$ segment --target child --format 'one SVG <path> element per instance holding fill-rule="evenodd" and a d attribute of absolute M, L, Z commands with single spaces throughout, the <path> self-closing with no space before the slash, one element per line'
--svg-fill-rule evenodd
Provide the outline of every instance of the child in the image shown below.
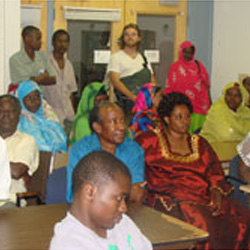
<path fill-rule="evenodd" d="M 67 216 L 61 222 L 56 224 L 53 237 L 50 246 L 50 250 L 60 249 L 109 250 L 123 250 L 127 249 L 142 250 L 152 250 L 152 245 L 140 231 L 128 216 L 124 214 L 127 210 L 126 202 L 125 201 L 130 191 L 131 183 L 131 177 L 128 168 L 118 159 L 108 152 L 102 151 L 95 151 L 83 157 L 74 170 L 73 175 L 73 202 Z"/>

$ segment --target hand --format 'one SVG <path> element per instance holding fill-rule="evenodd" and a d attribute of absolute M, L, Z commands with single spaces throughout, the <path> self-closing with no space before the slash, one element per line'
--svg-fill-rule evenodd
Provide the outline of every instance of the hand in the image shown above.
<path fill-rule="evenodd" d="M 217 216 L 221 214 L 222 212 L 222 205 L 223 197 L 221 193 L 218 189 L 214 188 L 211 191 L 211 203 L 213 212 L 212 213 L 213 216 Z"/>
<path fill-rule="evenodd" d="M 135 183 L 137 184 L 133 184 L 131 188 L 130 195 L 130 201 L 133 202 L 143 202 L 146 198 L 147 194 L 147 190 L 143 188 L 143 183 Z"/>
<path fill-rule="evenodd" d="M 133 97 L 132 95 L 130 99 L 134 102 L 136 102 L 136 95 L 133 95 Z"/>
<path fill-rule="evenodd" d="M 26 175 L 25 173 L 22 178 L 24 182 L 26 188 L 28 188 L 28 184 L 30 183 L 31 177 L 26 171 Z"/>

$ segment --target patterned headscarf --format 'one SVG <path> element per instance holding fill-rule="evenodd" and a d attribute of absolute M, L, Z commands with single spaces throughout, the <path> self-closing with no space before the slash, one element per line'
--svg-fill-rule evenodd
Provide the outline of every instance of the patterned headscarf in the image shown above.
<path fill-rule="evenodd" d="M 134 116 L 131 121 L 129 128 L 129 129 L 132 139 L 140 133 L 146 131 L 150 129 L 154 129 L 158 128 L 161 129 L 162 127 L 160 119 L 158 115 L 153 109 L 153 99 L 156 93 L 157 86 L 155 84 L 149 83 L 143 86 L 140 90 L 137 96 L 135 105 L 134 106 L 132 110 L 134 114 Z"/>
<path fill-rule="evenodd" d="M 137 112 L 149 109 L 153 109 L 152 108 L 153 105 L 152 100 L 155 95 L 156 89 L 156 85 L 152 83 L 147 83 L 141 88 L 137 96 L 135 104 L 132 110 L 133 113 L 137 113 Z"/>

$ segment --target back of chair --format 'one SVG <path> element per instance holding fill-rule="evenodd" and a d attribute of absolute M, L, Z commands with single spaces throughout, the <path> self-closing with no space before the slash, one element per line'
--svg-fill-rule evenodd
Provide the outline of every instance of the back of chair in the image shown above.
<path fill-rule="evenodd" d="M 41 200 L 44 204 L 45 200 L 46 186 L 46 183 L 49 175 L 49 171 L 52 153 L 50 152 L 40 151 L 40 157 L 39 166 L 38 168 L 33 175 L 32 174 L 31 180 L 28 186 L 27 191 L 30 192 L 36 191 L 39 192 Z M 28 205 L 33 205 L 31 204 L 30 204 Z"/>
<path fill-rule="evenodd" d="M 46 186 L 46 204 L 53 204 L 62 203 L 66 203 L 66 167 L 62 167 L 62 168 L 55 169 L 49 176 Z"/>
<path fill-rule="evenodd" d="M 231 198 L 239 202 L 245 206 L 248 207 L 248 194 L 245 193 L 240 190 L 240 186 L 244 183 L 243 182 L 240 178 L 239 173 L 239 162 L 240 156 L 238 155 L 234 157 L 230 163 L 229 172 L 229 176 L 227 176 L 227 179 L 235 189 L 233 191 L 230 195 Z"/>

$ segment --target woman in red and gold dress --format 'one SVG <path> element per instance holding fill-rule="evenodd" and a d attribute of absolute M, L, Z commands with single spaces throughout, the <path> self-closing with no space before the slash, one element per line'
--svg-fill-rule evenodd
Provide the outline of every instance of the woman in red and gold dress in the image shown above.
<path fill-rule="evenodd" d="M 199 248 L 212 249 L 250 249 L 250 211 L 227 197 L 233 188 L 225 181 L 223 172 L 217 156 L 207 141 L 203 138 L 197 135 L 192 135 L 188 134 L 188 130 L 190 123 L 190 116 L 193 110 L 192 105 L 188 98 L 183 93 L 173 92 L 164 96 L 158 108 L 159 116 L 166 125 L 165 129 L 161 131 L 148 131 L 141 134 L 135 139 L 142 147 L 145 151 L 146 171 L 146 176 L 148 184 L 148 204 L 154 208 L 183 220 L 193 225 L 209 232 L 209 240 L 203 245 L 196 246 Z"/>

